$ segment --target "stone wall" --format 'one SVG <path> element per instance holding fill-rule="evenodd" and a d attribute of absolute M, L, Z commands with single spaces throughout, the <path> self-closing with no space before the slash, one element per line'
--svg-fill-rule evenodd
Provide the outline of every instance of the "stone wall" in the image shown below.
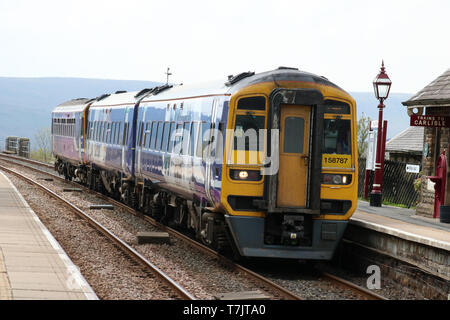
<path fill-rule="evenodd" d="M 447 173 L 446 196 L 445 205 L 450 204 L 450 170 L 448 165 L 450 156 L 449 151 L 449 142 L 450 128 L 438 128 L 426 127 L 424 131 L 424 150 L 428 145 L 428 151 L 425 155 L 425 149 L 423 154 L 422 167 L 421 192 L 418 204 L 416 210 L 416 214 L 432 217 L 434 209 L 434 191 L 429 190 L 429 186 L 427 176 L 431 176 L 435 175 L 435 169 L 436 155 L 438 155 L 444 150 L 447 158 Z M 426 115 L 443 115 L 450 116 L 450 108 L 440 107 L 426 107 Z M 439 135 L 439 145 L 436 147 L 436 139 Z"/>

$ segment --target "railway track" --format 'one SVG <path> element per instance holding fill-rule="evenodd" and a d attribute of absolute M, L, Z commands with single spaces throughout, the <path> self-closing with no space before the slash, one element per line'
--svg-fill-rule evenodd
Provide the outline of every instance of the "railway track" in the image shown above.
<path fill-rule="evenodd" d="M 51 190 L 34 180 L 16 171 L 0 165 L 0 169 L 6 172 L 8 172 L 33 185 L 39 188 L 55 199 L 67 206 L 72 211 L 85 220 L 94 228 L 100 232 L 109 239 L 127 255 L 135 261 L 140 264 L 149 271 L 156 276 L 172 289 L 184 300 L 196 300 L 195 297 L 186 290 L 167 275 L 130 246 L 112 233 L 88 214 L 64 199 Z"/>
<path fill-rule="evenodd" d="M 181 240 L 196 249 L 219 260 L 223 264 L 235 271 L 240 273 L 260 284 L 271 291 L 276 292 L 276 295 L 284 299 L 295 300 L 303 300 L 303 298 L 271 280 L 243 266 L 232 261 L 226 257 L 181 233 L 156 221 L 150 217 L 138 212 L 122 203 L 108 197 L 102 194 L 89 189 L 75 182 L 70 182 L 66 180 L 58 175 L 30 166 L 24 164 L 19 162 L 25 162 L 37 166 L 44 167 L 48 169 L 53 169 L 52 165 L 28 159 L 23 159 L 18 157 L 0 154 L 1 158 L 40 173 L 50 175 L 54 178 L 64 181 L 90 192 L 116 206 L 121 208 L 131 214 L 139 217 L 145 220 L 157 228 L 168 233 L 174 237 Z M 349 290 L 362 299 L 375 300 L 386 300 L 386 298 L 334 275 L 325 272 L 321 272 L 320 276 L 329 282 L 346 290 Z"/>

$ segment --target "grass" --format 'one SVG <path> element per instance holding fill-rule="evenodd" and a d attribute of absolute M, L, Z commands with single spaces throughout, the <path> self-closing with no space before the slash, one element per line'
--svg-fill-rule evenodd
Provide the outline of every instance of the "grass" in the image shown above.
<path fill-rule="evenodd" d="M 416 208 L 416 206 L 413 206 L 409 207 L 403 204 L 392 203 L 392 202 L 387 201 L 383 200 L 383 205 L 387 205 L 402 208 L 411 209 L 415 210 Z M 358 200 L 360 200 L 364 201 L 369 202 L 369 200 L 362 197 L 358 197 Z"/>
<path fill-rule="evenodd" d="M 51 152 L 49 151 L 45 152 L 41 149 L 39 149 L 39 150 L 31 152 L 30 157 L 31 159 L 35 160 L 52 164 L 54 161 L 55 160 Z"/>

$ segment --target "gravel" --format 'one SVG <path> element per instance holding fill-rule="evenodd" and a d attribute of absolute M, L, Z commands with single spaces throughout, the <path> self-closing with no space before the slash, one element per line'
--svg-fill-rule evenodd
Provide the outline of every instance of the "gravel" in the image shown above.
<path fill-rule="evenodd" d="M 171 244 L 137 244 L 136 236 L 138 232 L 160 231 L 158 229 L 142 218 L 133 215 L 121 208 L 116 207 L 113 211 L 109 210 L 89 210 L 89 206 L 95 204 L 104 204 L 108 202 L 90 193 L 67 192 L 62 193 L 63 188 L 74 187 L 70 184 L 56 179 L 52 182 L 41 180 L 39 182 L 59 194 L 63 194 L 64 198 L 88 213 L 109 230 L 126 242 L 199 299 L 212 299 L 220 293 L 261 290 L 275 300 L 276 295 L 267 288 L 239 273 L 232 270 L 212 256 L 205 254 L 176 238 L 171 238 Z M 261 274 L 281 286 L 306 299 L 333 300 L 344 300 L 363 299 L 352 291 L 337 286 L 332 282 L 321 277 L 317 269 L 294 262 L 264 262 L 249 263 L 247 267 Z M 394 299 L 421 299 L 412 293 L 405 294 L 396 284 L 385 282 L 381 291 L 375 293 Z M 367 277 L 353 275 L 343 272 L 334 272 L 336 269 L 326 264 L 329 272 L 333 273 L 361 286 L 365 286 Z M 5 163 L 9 167 L 13 166 L 17 170 L 24 173 L 31 178 L 44 177 L 44 173 L 37 173 L 31 170 Z M 35 165 L 31 165 L 27 164 L 55 175 L 53 170 Z"/>
<path fill-rule="evenodd" d="M 138 265 L 111 243 L 112 242 L 94 229 L 85 221 L 77 216 L 43 191 L 6 172 L 6 174 L 66 252 L 96 293 L 99 298 L 109 300 L 125 299 L 129 300 L 133 299 L 177 299 L 176 295 L 168 288 L 151 274 Z"/>

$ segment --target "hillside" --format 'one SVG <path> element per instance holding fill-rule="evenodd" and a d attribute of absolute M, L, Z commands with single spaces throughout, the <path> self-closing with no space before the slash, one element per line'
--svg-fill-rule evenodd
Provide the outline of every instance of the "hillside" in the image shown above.
<path fill-rule="evenodd" d="M 6 136 L 17 136 L 30 137 L 32 148 L 36 145 L 32 142 L 34 135 L 39 128 L 50 126 L 50 113 L 55 106 L 67 100 L 84 97 L 89 98 L 98 96 L 105 93 L 112 93 L 119 90 L 135 91 L 161 84 L 160 83 L 148 81 L 109 80 L 95 79 L 67 78 L 0 78 L 0 150 L 4 150 L 4 143 Z M 384 118 L 389 121 L 388 130 L 388 138 L 392 137 L 405 129 L 409 126 L 409 120 L 405 108 L 401 103 L 409 98 L 412 94 L 397 94 L 393 93 L 385 103 Z M 372 92 L 350 92 L 357 102 L 357 112 L 359 117 L 364 113 L 373 119 L 378 119 L 377 101 Z"/>
<path fill-rule="evenodd" d="M 0 150 L 4 149 L 6 136 L 21 136 L 30 138 L 32 149 L 35 145 L 33 142 L 33 136 L 39 128 L 46 127 L 50 127 L 50 113 L 55 106 L 61 103 L 71 99 L 84 97 L 88 98 L 100 96 L 105 93 L 113 93 L 119 90 L 135 91 L 155 86 L 161 83 L 146 81 L 108 80 L 96 79 L 66 78 L 4 78 L 0 77 Z"/>
<path fill-rule="evenodd" d="M 393 137 L 404 130 L 409 127 L 409 117 L 407 114 L 406 109 L 407 108 L 400 103 L 409 99 L 414 94 L 394 93 L 390 93 L 388 99 L 384 102 L 385 106 L 383 113 L 383 120 L 387 120 L 388 122 L 387 138 L 389 139 Z M 349 92 L 357 102 L 357 114 L 359 119 L 363 113 L 373 120 L 378 120 L 378 107 L 379 102 L 375 97 L 373 92 Z"/>

